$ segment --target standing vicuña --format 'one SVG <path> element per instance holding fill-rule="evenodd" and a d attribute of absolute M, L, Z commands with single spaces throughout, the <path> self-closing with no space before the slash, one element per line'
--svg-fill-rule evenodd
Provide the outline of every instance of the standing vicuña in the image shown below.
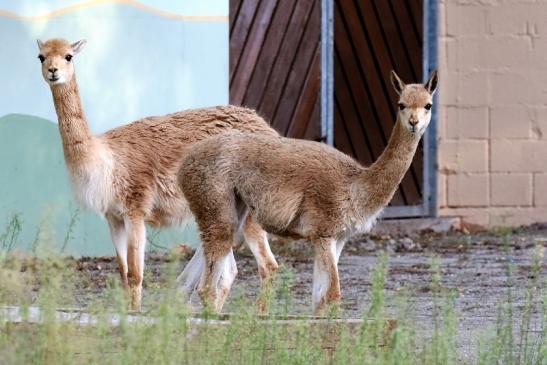
<path fill-rule="evenodd" d="M 388 204 L 411 163 L 420 139 L 431 119 L 432 98 L 437 86 L 437 74 L 435 70 L 426 84 L 404 84 L 393 71 L 391 77 L 392 83 L 400 98 L 396 123 L 388 144 L 383 153 L 371 167 L 364 167 L 346 155 L 325 144 L 279 137 L 232 133 L 214 137 L 196 144 L 188 153 L 179 172 L 179 183 L 200 228 L 205 261 L 198 290 L 202 300 L 220 311 L 223 303 L 219 298 L 217 284 L 222 273 L 229 264 L 228 255 L 234 242 L 234 235 L 242 219 L 248 214 L 267 231 L 276 235 L 306 239 L 314 245 L 315 253 L 312 302 L 314 313 L 319 314 L 327 303 L 339 303 L 340 291 L 337 263 L 346 239 L 356 231 L 369 231 L 384 206 Z"/>
<path fill-rule="evenodd" d="M 73 44 L 61 39 L 53 39 L 46 42 L 38 41 L 43 77 L 50 86 L 57 114 L 66 164 L 75 194 L 79 202 L 87 208 L 106 217 L 116 250 L 122 284 L 125 289 L 129 289 L 132 309 L 139 309 L 141 300 L 145 245 L 146 241 L 145 222 L 158 227 L 182 224 L 191 213 L 176 181 L 176 176 L 187 148 L 195 142 L 229 130 L 237 130 L 277 136 L 276 132 L 252 110 L 232 106 L 195 109 L 162 116 L 150 117 L 116 128 L 98 136 L 92 134 L 87 124 L 81 104 L 72 59 L 81 49 L 86 41 L 80 41 Z M 265 234 L 259 226 L 249 219 L 244 226 L 244 235 L 259 263 L 271 271 L 278 267 L 268 245 Z M 230 274 L 226 280 L 231 280 Z"/>

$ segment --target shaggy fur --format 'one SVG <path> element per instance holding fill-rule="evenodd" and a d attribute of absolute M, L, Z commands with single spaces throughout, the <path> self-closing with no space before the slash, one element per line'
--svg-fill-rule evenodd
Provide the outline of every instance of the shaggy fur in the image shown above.
<path fill-rule="evenodd" d="M 94 136 L 88 127 L 80 100 L 72 59 L 83 45 L 82 41 L 73 44 L 61 39 L 53 39 L 43 43 L 38 41 L 44 79 L 50 85 L 56 110 L 66 164 L 77 200 L 85 207 L 107 218 L 120 265 L 122 285 L 129 288 L 132 309 L 140 308 L 144 259 L 144 249 L 146 241 L 145 222 L 158 227 L 180 225 L 189 217 L 190 211 L 177 183 L 176 176 L 183 158 L 189 146 L 210 136 L 232 130 L 264 134 L 274 136 L 278 135 L 267 123 L 252 110 L 233 106 L 223 106 L 190 110 L 167 115 L 145 118 L 111 130 L 102 135 Z M 259 226 L 250 221 L 249 235 L 263 232 Z M 266 245 L 270 250 L 266 239 L 251 245 Z M 262 262 L 265 258 L 257 256 L 257 262 Z"/>
<path fill-rule="evenodd" d="M 251 217 L 268 232 L 281 236 L 307 239 L 315 246 L 314 280 L 312 300 L 315 314 L 319 314 L 327 303 L 338 302 L 340 295 L 337 265 L 345 240 L 356 231 L 368 231 L 384 207 L 388 204 L 411 163 L 420 139 L 430 120 L 430 109 L 438 77 L 435 72 L 426 85 L 416 84 L 406 85 L 393 73 L 394 87 L 400 95 L 400 110 L 391 138 L 383 153 L 371 167 L 367 168 L 332 147 L 320 143 L 279 137 L 233 133 L 217 136 L 196 144 L 188 153 L 179 172 L 179 183 L 201 230 L 205 258 L 204 271 L 198 290 L 203 300 L 220 310 L 222 305 L 217 288 L 218 279 L 229 256 L 237 228 L 244 217 L 239 213 L 241 204 L 247 207 Z"/>

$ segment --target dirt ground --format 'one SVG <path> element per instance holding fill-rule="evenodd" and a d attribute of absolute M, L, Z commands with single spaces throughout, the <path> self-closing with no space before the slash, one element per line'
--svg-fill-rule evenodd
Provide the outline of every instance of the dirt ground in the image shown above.
<path fill-rule="evenodd" d="M 388 310 L 394 310 L 394 303 L 389 298 L 405 287 L 410 289 L 416 321 L 426 334 L 431 332 L 432 299 L 431 284 L 431 265 L 433 256 L 437 256 L 442 274 L 442 287 L 456 290 L 455 306 L 459 320 L 458 342 L 463 360 L 472 358 L 478 335 L 487 327 L 495 324 L 499 304 L 507 300 L 507 293 L 510 286 L 515 304 L 515 331 L 519 330 L 520 315 L 519 310 L 524 305 L 524 293 L 532 274 L 531 269 L 533 249 L 536 245 L 547 246 L 547 225 L 538 224 L 530 227 L 516 229 L 505 234 L 488 232 L 469 234 L 454 232 L 440 234 L 422 233 L 407 236 L 357 237 L 347 244 L 340 259 L 339 266 L 344 310 L 343 315 L 349 317 L 361 317 L 364 308 L 368 307 L 371 285 L 368 273 L 377 261 L 379 252 L 383 250 L 389 252 L 389 268 L 387 280 Z M 291 243 L 279 245 L 272 244 L 278 262 L 294 271 L 293 307 L 294 314 L 309 314 L 311 310 L 312 257 L 310 248 L 304 243 Z M 100 296 L 105 289 L 107 280 L 117 277 L 117 265 L 112 257 L 78 259 L 74 264 L 86 279 L 79 289 L 77 301 L 83 306 L 92 297 Z M 166 282 L 165 266 L 167 254 L 152 253 L 147 256 L 145 280 L 144 307 L 153 306 Z M 232 289 L 232 298 L 238 292 L 249 298 L 256 297 L 259 281 L 254 259 L 244 248 L 236 253 L 239 273 Z M 539 281 L 545 284 L 547 277 L 547 263 L 543 255 Z M 510 281 L 507 276 L 508 261 L 514 268 Z M 535 313 L 535 326 L 531 331 L 537 331 L 539 327 L 539 313 Z M 229 299 L 226 307 L 227 311 L 233 310 L 233 301 Z M 508 255 L 504 251 L 505 241 L 509 248 Z M 185 263 L 184 259 L 180 264 L 179 273 Z"/>

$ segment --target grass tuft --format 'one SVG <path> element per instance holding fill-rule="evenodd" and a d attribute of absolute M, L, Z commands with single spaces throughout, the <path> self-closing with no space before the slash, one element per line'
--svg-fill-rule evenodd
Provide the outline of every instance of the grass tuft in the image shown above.
<path fill-rule="evenodd" d="M 386 287 L 389 271 L 389 257 L 382 252 L 370 274 L 371 292 L 362 317 L 367 319 L 358 325 L 328 317 L 319 322 L 310 319 L 286 320 L 293 308 L 291 292 L 295 281 L 293 272 L 282 266 L 271 286 L 261 299 L 268 303 L 271 315 L 259 316 L 256 304 L 241 292 L 231 299 L 234 310 L 227 321 L 221 316 L 205 311 L 197 316 L 193 314 L 176 288 L 175 280 L 179 262 L 175 258 L 168 260 L 163 268 L 167 282 L 158 288 L 161 292 L 147 313 L 137 314 L 127 311 L 127 300 L 115 277 L 109 280 L 105 292 L 88 302 L 85 313 L 58 309 L 74 306 L 79 274 L 76 268 L 56 252 L 49 250 L 39 241 L 52 239 L 46 226 L 41 228 L 36 246 L 39 256 L 31 258 L 12 252 L 12 240 L 17 240 L 19 223 L 9 223 L 2 240 L 7 239 L 0 258 L 0 357 L 2 364 L 68 364 L 79 363 L 102 364 L 377 364 L 461 364 L 457 343 L 458 315 L 455 310 L 456 291 L 443 287 L 442 269 L 436 257 L 431 262 L 432 330 L 424 334 L 418 328 L 420 324 L 413 314 L 411 289 L 403 288 L 393 298 L 387 295 Z M 499 304 L 498 321 L 478 339 L 477 364 L 545 364 L 546 350 L 547 298 L 544 289 L 546 280 L 540 276 L 544 257 L 543 247 L 538 246 L 534 252 L 529 278 L 526 284 L 526 305 L 522 308 L 515 308 L 510 251 L 506 249 L 507 273 L 507 294 L 504 302 Z M 19 317 L 9 313 L 6 308 L 15 305 L 19 308 Z M 521 321 L 515 329 L 515 318 Z"/>

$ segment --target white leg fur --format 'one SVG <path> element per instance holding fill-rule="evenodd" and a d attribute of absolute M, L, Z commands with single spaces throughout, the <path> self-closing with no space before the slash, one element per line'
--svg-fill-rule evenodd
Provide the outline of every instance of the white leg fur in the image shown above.
<path fill-rule="evenodd" d="M 140 310 L 142 294 L 142 283 L 144 271 L 144 260 L 146 244 L 146 229 L 144 221 L 142 218 L 131 218 L 127 217 L 124 220 L 128 235 L 127 244 L 128 283 L 129 291 L 131 298 L 131 308 L 135 310 Z"/>
<path fill-rule="evenodd" d="M 317 258 L 314 261 L 313 277 L 312 300 L 312 309 L 314 313 L 315 311 L 325 294 L 328 287 L 329 281 L 329 274 L 321 268 Z"/>
<path fill-rule="evenodd" d="M 199 244 L 193 256 L 184 269 L 182 273 L 178 276 L 177 280 L 184 295 L 189 299 L 194 291 L 196 290 L 205 268 L 205 259 L 202 246 Z"/>
<path fill-rule="evenodd" d="M 131 229 L 135 229 L 137 233 L 137 237 L 136 238 L 138 242 L 138 254 L 140 266 L 139 268 L 141 277 L 143 277 L 144 271 L 145 252 L 146 248 L 146 228 L 144 220 L 142 220 L 135 222 L 133 227 L 129 223 L 128 219 L 125 224 Z"/>
<path fill-rule="evenodd" d="M 233 252 L 231 249 L 230 252 L 223 260 L 222 264 L 221 275 L 217 287 L 218 296 L 216 306 L 217 311 L 221 311 L 222 308 L 237 274 L 237 266 Z"/>
<path fill-rule="evenodd" d="M 319 256 L 323 250 L 319 247 L 315 247 L 316 253 L 314 262 L 312 296 L 312 307 L 314 314 L 320 304 L 321 305 L 330 286 L 331 279 L 329 271 L 324 265 Z M 325 252 L 330 254 L 335 264 L 337 263 L 338 251 L 337 240 L 332 240 L 329 244 L 329 249 Z"/>
<path fill-rule="evenodd" d="M 345 245 L 345 241 L 338 241 L 336 244 L 336 257 L 335 255 L 336 261 L 335 260 L 337 266 L 338 265 L 339 259 L 341 255 L 341 253 Z"/>
<path fill-rule="evenodd" d="M 180 289 L 189 301 L 192 295 L 197 289 L 203 277 L 205 270 L 205 259 L 201 243 L 197 248 L 193 256 L 177 279 L 177 283 L 180 285 Z M 216 306 L 221 308 L 237 274 L 237 267 L 234 255 L 231 249 L 230 253 L 218 263 L 220 276 L 214 279 L 213 280 L 217 289 L 217 294 L 220 290 L 220 296 Z"/>
<path fill-rule="evenodd" d="M 247 244 L 256 260 L 262 279 L 269 274 L 270 269 L 270 265 L 277 267 L 277 263 L 275 257 L 272 252 L 269 245 L 266 232 L 262 230 L 260 237 L 258 237 L 244 233 L 245 242 Z"/>
<path fill-rule="evenodd" d="M 123 220 L 112 216 L 107 216 L 107 219 L 109 226 L 111 238 L 114 244 L 118 258 L 120 267 L 120 272 L 122 276 L 122 285 L 127 285 L 127 272 L 128 268 L 127 263 L 127 231 Z M 125 275 L 125 284 L 123 281 Z"/>
<path fill-rule="evenodd" d="M 219 291 L 219 283 L 222 276 L 229 268 L 225 267 L 231 264 L 230 256 L 232 249 L 224 256 L 210 263 L 206 263 L 207 268 L 203 272 L 198 287 L 198 291 L 202 297 L 202 301 L 205 301 L 203 295 L 207 296 L 207 300 L 210 300 L 212 305 L 214 305 L 216 310 L 219 311 L 218 307 Z"/>

